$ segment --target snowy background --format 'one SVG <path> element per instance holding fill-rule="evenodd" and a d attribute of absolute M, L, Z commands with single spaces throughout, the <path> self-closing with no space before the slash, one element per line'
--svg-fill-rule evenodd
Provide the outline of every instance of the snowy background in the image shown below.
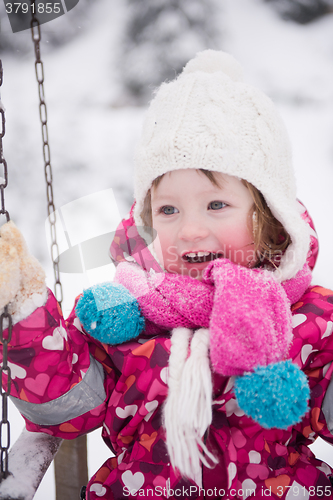
<path fill-rule="evenodd" d="M 149 32 L 133 60 L 133 52 L 136 48 L 124 39 L 134 1 L 114 0 L 83 1 L 69 13 L 43 26 L 42 57 L 44 61 L 45 83 L 54 185 L 55 206 L 60 207 L 88 195 L 97 200 L 100 191 L 112 188 L 121 217 L 126 214 L 132 202 L 132 157 L 146 107 L 147 95 L 157 83 L 154 68 L 164 56 L 175 72 L 178 61 L 172 57 L 179 50 L 181 57 L 191 58 L 197 50 L 212 47 L 231 52 L 242 64 L 248 81 L 262 88 L 275 102 L 284 118 L 292 140 L 299 197 L 307 207 L 315 222 L 320 244 L 320 254 L 314 274 L 314 282 L 329 288 L 333 287 L 333 265 L 332 258 L 333 238 L 332 209 L 333 163 L 333 12 L 304 25 L 282 19 L 269 3 L 259 0 L 228 0 L 208 2 L 212 9 L 207 18 L 212 24 L 211 32 L 203 36 L 207 26 L 192 23 L 190 27 L 176 21 L 170 14 L 165 23 L 170 31 L 179 29 L 178 42 L 162 55 L 154 53 L 155 38 L 161 30 Z M 4 70 L 4 80 L 1 95 L 6 111 L 6 134 L 4 140 L 4 155 L 8 163 L 9 185 L 6 191 L 6 204 L 11 216 L 26 237 L 30 250 L 42 263 L 47 271 L 49 286 L 53 289 L 53 277 L 45 231 L 46 203 L 38 106 L 38 97 L 34 69 L 34 55 L 29 31 L 12 34 L 2 6 L 0 46 Z M 93 473 L 109 455 L 100 437 L 100 432 L 96 431 L 88 436 L 89 475 Z M 74 298 L 88 282 L 87 276 L 62 274 L 65 298 L 64 307 L 65 313 L 70 310 Z M 45 477 L 35 499 L 55 500 L 52 467 Z M 9 407 L 13 443 L 23 427 L 23 421 L 14 408 Z M 315 453 L 333 465 L 333 449 L 318 440 L 314 447 Z M 134 72 L 147 92 L 131 94 L 134 62 L 140 60 Z M 93 224 L 94 214 L 91 204 L 91 219 L 78 215 L 77 225 L 83 228 Z M 89 283 L 113 272 L 110 265 L 88 278 Z"/>

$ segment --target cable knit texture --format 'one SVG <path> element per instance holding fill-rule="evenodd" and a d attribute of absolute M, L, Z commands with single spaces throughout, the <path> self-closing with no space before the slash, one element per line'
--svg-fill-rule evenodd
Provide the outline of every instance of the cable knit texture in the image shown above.
<path fill-rule="evenodd" d="M 292 278 L 303 266 L 306 260 L 310 236 L 308 228 L 302 218 L 296 200 L 296 186 L 292 164 L 290 143 L 286 129 L 273 102 L 260 90 L 242 81 L 242 71 L 238 62 L 230 55 L 219 51 L 207 50 L 197 54 L 195 58 L 188 62 L 183 71 L 174 81 L 161 85 L 149 107 L 136 153 L 135 198 L 137 203 L 134 214 L 137 227 L 143 226 L 141 214 L 145 197 L 153 182 L 160 175 L 180 169 L 194 169 L 201 168 L 239 177 L 253 184 L 263 195 L 273 213 L 289 234 L 292 242 L 283 256 L 281 264 L 276 271 L 279 282 Z"/>

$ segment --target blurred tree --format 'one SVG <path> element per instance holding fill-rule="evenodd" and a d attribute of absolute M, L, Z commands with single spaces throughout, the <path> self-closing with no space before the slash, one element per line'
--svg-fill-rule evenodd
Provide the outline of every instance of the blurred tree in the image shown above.
<path fill-rule="evenodd" d="M 266 2 L 271 3 L 273 7 L 277 10 L 283 19 L 295 21 L 300 24 L 307 24 L 330 12 L 333 12 L 333 0 L 265 0 Z"/>
<path fill-rule="evenodd" d="M 194 56 L 196 52 L 209 48 L 216 48 L 218 32 L 215 22 L 216 14 L 215 0 L 160 0 L 126 0 L 126 19 L 124 32 L 119 47 L 118 61 L 120 84 L 124 90 L 124 95 L 118 104 L 145 104 L 150 97 L 153 89 L 165 80 L 172 79 L 180 72 L 187 61 Z"/>

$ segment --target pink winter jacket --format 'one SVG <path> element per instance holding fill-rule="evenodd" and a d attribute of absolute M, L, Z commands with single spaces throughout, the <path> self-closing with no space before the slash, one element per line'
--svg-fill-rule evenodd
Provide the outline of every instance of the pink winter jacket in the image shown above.
<path fill-rule="evenodd" d="M 68 439 L 72 439 L 102 426 L 103 440 L 110 449 L 110 457 L 89 481 L 86 494 L 88 500 L 138 498 L 244 499 L 248 497 L 282 499 L 333 498 L 329 476 L 333 473 L 325 463 L 316 459 L 308 447 L 319 435 L 333 444 L 333 437 L 328 428 L 321 408 L 333 370 L 333 292 L 318 286 L 311 286 L 292 308 L 294 337 L 290 351 L 290 358 L 307 374 L 311 391 L 310 409 L 300 423 L 286 430 L 264 429 L 244 414 L 237 404 L 233 391 L 233 378 L 213 374 L 213 421 L 207 433 L 206 445 L 220 461 L 214 469 L 202 467 L 202 489 L 193 482 L 180 477 L 171 467 L 165 444 L 165 435 L 162 424 L 162 406 L 167 394 L 166 375 L 170 350 L 170 336 L 166 334 L 148 339 L 141 335 L 135 340 L 116 346 L 103 344 L 89 336 L 82 328 L 74 310 L 65 322 L 56 300 L 50 291 L 45 305 L 34 311 L 29 317 L 14 325 L 9 357 L 12 376 L 11 396 L 26 420 L 27 429 Z M 317 255 L 317 246 L 313 239 L 308 261 L 312 269 Z"/>

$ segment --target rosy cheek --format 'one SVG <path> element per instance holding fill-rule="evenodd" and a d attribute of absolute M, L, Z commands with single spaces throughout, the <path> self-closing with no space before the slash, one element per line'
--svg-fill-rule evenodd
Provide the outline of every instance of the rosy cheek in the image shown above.
<path fill-rule="evenodd" d="M 250 231 L 246 222 L 242 221 L 236 224 L 229 228 L 227 235 L 230 245 L 241 248 L 243 245 L 247 245 L 253 241 L 253 237 Z"/>
<path fill-rule="evenodd" d="M 223 232 L 223 237 L 222 235 L 221 241 L 224 245 L 225 257 L 229 259 L 233 262 L 242 265 L 247 265 L 252 260 L 253 254 L 253 238 L 246 224 L 242 220 L 239 224 L 236 223 Z"/>
<path fill-rule="evenodd" d="M 231 229 L 227 232 L 225 232 L 221 239 L 224 244 L 225 248 L 231 250 L 236 250 L 237 248 L 241 248 L 244 244 L 249 242 L 249 237 L 241 231 L 240 230 L 233 227 L 232 229 Z"/>

